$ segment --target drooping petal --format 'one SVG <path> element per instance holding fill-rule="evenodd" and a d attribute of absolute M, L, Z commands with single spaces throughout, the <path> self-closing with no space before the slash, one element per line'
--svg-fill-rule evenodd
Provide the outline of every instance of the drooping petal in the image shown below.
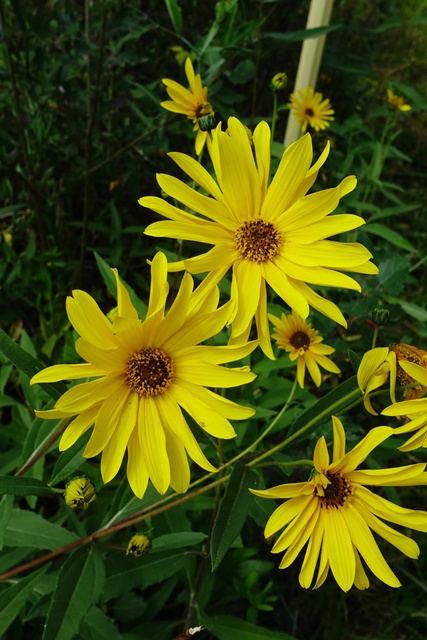
<path fill-rule="evenodd" d="M 329 509 L 325 515 L 325 522 L 324 543 L 331 570 L 336 581 L 343 591 L 348 591 L 354 583 L 356 568 L 356 563 L 352 545 L 352 537 L 350 529 L 348 525 L 347 513 L 344 514 L 342 510 L 333 509 Z"/>
<path fill-rule="evenodd" d="M 386 562 L 368 526 L 356 508 L 349 502 L 345 515 L 345 520 L 348 526 L 348 530 L 350 533 L 351 539 L 368 566 L 377 577 L 386 584 L 392 587 L 399 587 L 401 584 Z"/>

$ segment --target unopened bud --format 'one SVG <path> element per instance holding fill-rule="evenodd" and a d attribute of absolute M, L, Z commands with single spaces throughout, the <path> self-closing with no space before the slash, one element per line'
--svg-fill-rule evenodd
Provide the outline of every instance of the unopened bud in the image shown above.
<path fill-rule="evenodd" d="M 380 308 L 376 308 L 372 311 L 371 316 L 372 320 L 376 325 L 380 327 L 384 326 L 388 323 L 390 315 L 388 309 Z"/>
<path fill-rule="evenodd" d="M 66 504 L 73 509 L 87 509 L 90 503 L 96 499 L 96 491 L 94 486 L 86 477 L 83 476 L 72 479 L 66 486 L 64 497 Z"/>
<path fill-rule="evenodd" d="M 149 538 L 145 535 L 141 534 L 135 534 L 131 539 L 129 543 L 127 548 L 126 555 L 132 554 L 138 557 L 145 555 L 150 551 L 151 546 L 151 542 Z"/>
<path fill-rule="evenodd" d="M 277 92 L 285 90 L 287 86 L 287 77 L 286 73 L 277 73 L 272 79 L 270 83 L 270 88 L 273 92 Z"/>

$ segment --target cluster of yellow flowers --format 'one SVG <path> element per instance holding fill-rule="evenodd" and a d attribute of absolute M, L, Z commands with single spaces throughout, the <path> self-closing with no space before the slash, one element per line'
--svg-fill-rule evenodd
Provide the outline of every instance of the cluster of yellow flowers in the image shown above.
<path fill-rule="evenodd" d="M 141 320 L 116 269 L 117 312 L 107 317 L 91 296 L 78 289 L 67 299 L 66 308 L 71 323 L 79 335 L 75 348 L 85 364 L 51 366 L 33 377 L 32 383 L 93 379 L 71 387 L 57 402 L 54 409 L 36 412 L 41 419 L 71 419 L 62 436 L 59 449 L 66 450 L 94 426 L 83 456 L 92 457 L 102 453 L 101 472 L 105 484 L 117 476 L 127 448 L 127 477 L 136 496 L 143 498 L 149 479 L 161 495 L 169 488 L 185 493 L 190 483 L 189 457 L 206 471 L 215 472 L 186 421 L 187 413 L 205 433 L 220 439 L 236 436 L 230 420 L 244 420 L 254 415 L 255 409 L 237 404 L 208 389 L 240 386 L 256 378 L 249 368 L 223 366 L 247 356 L 259 345 L 266 357 L 275 359 L 270 339 L 269 319 L 274 326 L 273 337 L 297 364 L 297 381 L 303 388 L 306 366 L 316 386 L 322 382 L 319 366 L 332 374 L 341 372 L 329 357 L 334 351 L 306 320 L 312 307 L 345 328 L 346 321 L 338 306 L 313 289 L 311 285 L 361 290 L 358 281 L 346 273 L 377 275 L 370 251 L 357 242 L 340 242 L 328 238 L 365 224 L 359 216 L 344 213 L 332 215 L 342 198 L 356 187 L 356 177 L 348 176 L 333 188 L 308 194 L 327 158 L 329 143 L 313 165 L 312 137 L 308 133 L 286 149 L 270 182 L 270 125 L 259 122 L 250 141 L 245 127 L 236 117 L 229 118 L 227 131 L 213 124 L 214 111 L 207 98 L 207 92 L 189 57 L 184 64 L 190 90 L 169 79 L 163 80 L 171 100 L 161 103 L 164 108 L 186 116 L 194 123 L 196 154 L 207 144 L 216 179 L 197 160 L 178 151 L 168 155 L 198 188 L 191 187 L 174 176 L 158 174 L 158 185 L 176 204 L 159 197 L 142 197 L 138 203 L 165 218 L 146 227 L 146 235 L 207 243 L 212 249 L 200 255 L 170 263 L 160 251 L 151 262 L 151 284 L 147 315 Z M 373 449 L 394 433 L 416 432 L 401 449 L 408 450 L 427 445 L 427 401 L 421 397 L 427 386 L 426 354 L 406 351 L 402 345 L 366 353 L 358 373 L 367 411 L 373 412 L 369 394 L 390 376 L 393 403 L 396 378 L 403 372 L 411 383 L 419 380 L 419 388 L 411 397 L 384 410 L 384 415 L 409 415 L 412 421 L 395 429 L 383 426 L 371 430 L 350 452 L 345 452 L 345 435 L 341 420 L 333 419 L 334 442 L 331 462 L 324 437 L 317 442 L 313 462 L 314 470 L 309 480 L 253 492 L 260 497 L 285 499 L 269 519 L 265 531 L 266 538 L 285 528 L 274 544 L 273 553 L 285 552 L 280 568 L 289 566 L 307 544 L 299 583 L 308 589 L 318 566 L 315 588 L 323 583 L 330 569 L 342 590 L 370 586 L 361 558 L 378 578 L 394 588 L 400 584 L 382 556 L 371 530 L 414 559 L 419 552 L 416 542 L 389 527 L 383 520 L 427 532 L 427 512 L 402 508 L 371 492 L 366 486 L 406 486 L 427 484 L 426 464 L 414 464 L 394 469 L 369 470 L 357 469 Z M 329 101 L 309 87 L 298 97 L 291 95 L 291 105 L 305 130 L 309 124 L 316 130 L 325 128 L 334 117 Z M 266 312 L 269 288 L 292 310 L 279 318 Z M 167 312 L 168 272 L 185 271 L 179 290 Z M 232 269 L 230 300 L 220 307 L 218 283 Z M 202 344 L 227 327 L 232 327 L 228 346 L 207 346 Z M 142 535 L 129 546 L 128 553 L 144 554 L 149 545 Z M 209 273 L 195 289 L 192 275 Z M 84 500 L 78 488 L 69 500 Z M 249 341 L 254 320 L 257 338 Z"/>

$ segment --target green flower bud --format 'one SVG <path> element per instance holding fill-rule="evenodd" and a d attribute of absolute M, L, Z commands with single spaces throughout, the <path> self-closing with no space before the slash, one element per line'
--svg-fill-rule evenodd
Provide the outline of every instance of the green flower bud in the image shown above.
<path fill-rule="evenodd" d="M 380 308 L 375 308 L 372 312 L 371 316 L 372 320 L 376 325 L 381 327 L 384 326 L 388 323 L 390 315 L 388 309 Z"/>

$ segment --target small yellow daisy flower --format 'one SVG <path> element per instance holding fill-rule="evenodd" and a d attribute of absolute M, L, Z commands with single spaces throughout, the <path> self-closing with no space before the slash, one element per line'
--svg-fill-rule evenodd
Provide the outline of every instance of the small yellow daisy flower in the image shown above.
<path fill-rule="evenodd" d="M 314 588 L 320 587 L 326 579 L 330 568 L 340 588 L 346 592 L 353 586 L 362 590 L 369 587 L 369 581 L 362 563 L 361 558 L 378 579 L 392 587 L 400 587 L 400 582 L 384 559 L 371 530 L 409 557 L 416 559 L 420 552 L 415 541 L 385 524 L 382 520 L 427 533 L 427 512 L 403 508 L 370 491 L 366 485 L 385 487 L 427 485 L 427 473 L 423 473 L 425 463 L 385 469 L 356 469 L 373 450 L 393 433 L 393 429 L 386 427 L 373 428 L 347 455 L 345 449 L 346 440 L 343 426 L 338 418 L 333 417 L 334 440 L 332 462 L 330 460 L 325 438 L 321 438 L 316 445 L 313 459 L 314 471 L 308 481 L 284 484 L 265 490 L 249 490 L 256 495 L 265 498 L 277 498 L 287 500 L 277 508 L 268 520 L 265 530 L 265 537 L 269 538 L 285 527 L 272 548 L 273 553 L 286 552 L 279 566 L 282 570 L 291 565 L 303 549 L 307 545 L 299 577 L 300 586 L 308 589 L 312 583 L 316 567 L 318 571 Z"/>
<path fill-rule="evenodd" d="M 411 106 L 405 103 L 405 101 L 403 97 L 395 95 L 391 89 L 387 89 L 387 98 L 388 108 L 391 110 L 398 110 L 403 112 L 407 112 L 411 110 Z"/>
<path fill-rule="evenodd" d="M 373 391 L 383 385 L 390 377 L 390 398 L 392 402 L 396 403 L 395 393 L 396 383 L 403 386 L 412 384 L 415 380 L 409 376 L 401 365 L 405 362 L 414 362 L 425 368 L 427 367 L 427 353 L 405 343 L 399 343 L 388 347 L 372 349 L 365 353 L 358 368 L 357 377 L 359 387 L 364 394 L 364 404 L 367 411 L 373 415 L 378 415 L 372 406 L 369 395 Z M 422 385 L 404 392 L 406 400 L 419 397 L 424 391 Z"/>
<path fill-rule="evenodd" d="M 314 91 L 313 87 L 306 87 L 295 94 L 291 94 L 289 106 L 295 118 L 296 122 L 302 124 L 301 131 L 305 133 L 309 125 L 316 131 L 327 129 L 330 125 L 328 121 L 334 121 L 334 111 L 331 107 L 330 99 L 323 99 L 322 93 Z"/>
<path fill-rule="evenodd" d="M 391 405 L 382 411 L 382 415 L 391 416 L 405 416 L 407 422 L 402 426 L 394 429 L 394 434 L 400 434 L 416 432 L 399 449 L 405 452 L 412 451 L 421 447 L 427 448 L 427 398 L 420 396 Z M 420 382 L 422 386 L 422 394 L 427 390 L 427 370 L 425 366 L 407 361 L 399 363 L 401 367 L 411 380 L 416 380 Z"/>
<path fill-rule="evenodd" d="M 254 130 L 252 147 L 243 124 L 232 116 L 228 121 L 228 132 L 223 132 L 219 126 L 213 133 L 211 156 L 217 181 L 194 159 L 182 153 L 169 154 L 182 170 L 209 195 L 204 194 L 172 176 L 159 173 L 157 180 L 161 189 L 188 210 L 183 210 L 159 197 L 142 197 L 139 204 L 155 211 L 167 219 L 149 225 L 145 230 L 146 235 L 195 241 L 214 246 L 208 252 L 168 265 L 171 271 L 185 270 L 193 274 L 210 272 L 216 283 L 232 268 L 231 298 L 235 307 L 229 321 L 232 325 L 231 342 L 246 341 L 255 318 L 261 348 L 268 357 L 274 358 L 271 346 L 267 313 L 267 283 L 286 304 L 303 318 L 307 317 L 311 306 L 345 327 L 347 322 L 337 306 L 314 291 L 309 285 L 340 287 L 361 291 L 359 283 L 341 271 L 375 274 L 379 271 L 370 261 L 372 254 L 361 244 L 327 240 L 331 236 L 362 226 L 363 218 L 349 214 L 330 215 L 337 207 L 340 199 L 356 187 L 356 177 L 348 176 L 336 187 L 307 195 L 329 153 L 329 143 L 318 160 L 311 166 L 313 153 L 311 137 L 308 133 L 286 149 L 275 175 L 270 183 L 270 127 L 263 121 Z"/>
<path fill-rule="evenodd" d="M 75 290 L 67 300 L 67 312 L 71 323 L 80 336 L 76 343 L 76 350 L 87 363 L 70 365 L 54 365 L 36 374 L 30 384 L 63 380 L 96 379 L 72 387 L 59 398 L 53 410 L 36 411 L 37 416 L 48 419 L 68 418 L 77 415 L 66 428 L 59 443 L 60 451 L 68 449 L 94 424 L 94 428 L 83 454 L 87 459 L 102 452 L 101 473 L 104 483 L 111 481 L 119 471 L 126 449 L 128 453 L 127 474 L 130 485 L 136 496 L 143 498 L 149 478 L 159 493 L 164 494 L 170 485 L 176 491 L 182 493 L 188 489 L 190 474 L 187 454 L 206 471 L 215 471 L 203 453 L 184 416 L 182 409 L 208 434 L 221 438 L 232 438 L 236 434 L 228 419 L 246 419 L 254 414 L 254 409 L 236 404 L 204 387 L 234 387 L 252 381 L 255 377 L 247 367 L 233 369 L 219 366 L 246 357 L 257 345 L 257 341 L 237 346 L 206 346 L 199 344 L 220 333 L 230 314 L 230 303 L 217 309 L 219 291 L 207 277 L 194 292 L 192 276 L 185 274 L 175 300 L 166 315 L 165 308 L 169 287 L 167 281 L 167 259 L 160 251 L 154 258 L 151 267 L 151 283 L 149 304 L 145 320 L 141 320 L 118 276 L 117 269 L 113 269 L 117 284 L 118 300 L 117 312 L 111 321 L 103 314 L 93 298 L 83 291 Z"/>
<path fill-rule="evenodd" d="M 203 118 L 207 116 L 214 117 L 214 111 L 207 99 L 208 91 L 208 87 L 203 87 L 200 74 L 195 75 L 191 59 L 188 57 L 185 63 L 185 70 L 191 91 L 190 91 L 175 81 L 170 79 L 164 78 L 162 81 L 167 88 L 167 92 L 171 100 L 161 102 L 161 106 L 167 110 L 172 112 L 186 115 L 194 124 L 193 131 L 197 131 L 195 145 L 196 155 L 200 154 L 209 135 L 208 131 L 200 129 L 199 119 Z"/>
<path fill-rule="evenodd" d="M 319 387 L 321 383 L 321 374 L 319 365 L 331 373 L 340 373 L 340 369 L 326 356 L 333 353 L 335 349 L 325 344 L 321 344 L 323 340 L 318 331 L 312 328 L 310 324 L 300 317 L 293 310 L 292 315 L 285 315 L 283 312 L 280 319 L 272 314 L 268 314 L 268 317 L 276 329 L 272 336 L 276 341 L 279 348 L 284 349 L 289 353 L 289 357 L 291 361 L 297 360 L 297 372 L 298 382 L 301 388 L 304 388 L 304 379 L 306 366 L 316 386 Z"/>

